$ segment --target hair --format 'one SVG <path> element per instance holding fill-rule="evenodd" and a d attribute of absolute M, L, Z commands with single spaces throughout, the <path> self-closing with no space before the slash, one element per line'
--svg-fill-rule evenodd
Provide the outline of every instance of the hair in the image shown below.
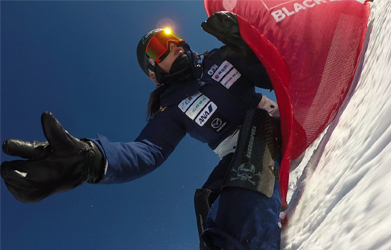
<path fill-rule="evenodd" d="M 183 60 L 178 61 L 181 57 L 177 58 L 172 65 L 169 73 L 165 72 L 157 63 L 155 66 L 155 71 L 156 79 L 160 84 L 151 94 L 148 102 L 147 115 L 147 121 L 151 120 L 156 113 L 161 109 L 161 102 L 160 97 L 167 88 L 175 84 L 182 83 L 195 79 L 191 69 L 188 56 L 186 56 L 187 61 L 183 62 Z M 184 66 L 180 64 L 184 64 L 185 68 Z"/>
<path fill-rule="evenodd" d="M 155 65 L 155 70 L 156 80 L 160 83 L 155 90 L 151 92 L 148 103 L 147 112 L 147 118 L 146 116 L 147 121 L 148 121 L 153 118 L 153 117 L 160 109 L 161 104 L 160 101 L 160 96 L 168 87 L 168 85 L 163 83 L 164 81 L 164 75 L 166 75 L 166 73 L 160 68 L 158 64 Z"/>
<path fill-rule="evenodd" d="M 150 97 L 148 102 L 147 115 L 147 121 L 148 121 L 153 118 L 153 117 L 160 109 L 161 104 L 160 101 L 160 96 L 168 87 L 166 84 L 159 86 L 152 92 L 151 91 Z"/>

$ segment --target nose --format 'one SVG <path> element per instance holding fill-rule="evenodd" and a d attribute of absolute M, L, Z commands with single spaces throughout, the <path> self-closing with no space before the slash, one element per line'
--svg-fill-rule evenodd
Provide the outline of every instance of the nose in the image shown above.
<path fill-rule="evenodd" d="M 178 46 L 174 43 L 170 42 L 169 45 L 169 47 L 170 51 L 176 47 Z"/>

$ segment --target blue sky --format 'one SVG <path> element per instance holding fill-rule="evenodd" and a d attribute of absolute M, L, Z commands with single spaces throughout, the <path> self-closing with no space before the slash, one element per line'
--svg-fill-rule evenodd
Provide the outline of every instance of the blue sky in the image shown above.
<path fill-rule="evenodd" d="M 167 24 L 174 24 L 176 32 L 186 39 L 192 49 L 200 53 L 222 45 L 219 41 L 200 29 L 200 23 L 207 18 L 202 1 L 127 1 L 109 2 L 73 1 L 53 2 L 43 1 L 19 2 L 7 2 L 1 1 L 1 141 L 10 138 L 17 138 L 25 140 L 44 140 L 39 118 L 43 111 L 51 111 L 65 128 L 76 137 L 94 138 L 96 133 L 105 135 L 112 141 L 133 141 L 145 124 L 146 106 L 150 92 L 155 88 L 154 83 L 143 74 L 137 63 L 136 48 L 139 39 L 151 29 Z M 107 249 L 174 250 L 179 249 L 198 250 L 198 239 L 193 204 L 194 191 L 202 185 L 218 161 L 218 157 L 204 144 L 186 137 L 171 156 L 159 169 L 145 177 L 129 183 L 114 185 L 99 185 L 85 184 L 69 192 L 55 195 L 35 204 L 23 204 L 14 200 L 1 180 L 1 250 L 50 250 Z M 14 159 L 1 153 L 1 161 Z"/>

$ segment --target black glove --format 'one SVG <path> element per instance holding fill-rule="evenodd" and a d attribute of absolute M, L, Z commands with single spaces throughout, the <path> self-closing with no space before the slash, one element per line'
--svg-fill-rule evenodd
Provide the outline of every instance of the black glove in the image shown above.
<path fill-rule="evenodd" d="M 227 45 L 240 55 L 244 57 L 256 56 L 242 38 L 239 30 L 239 26 L 236 14 L 226 11 L 221 11 L 213 14 L 204 22 L 201 25 L 202 29 L 214 36 L 223 43 Z"/>
<path fill-rule="evenodd" d="M 44 134 L 48 141 L 44 142 L 30 141 L 30 142 L 14 139 L 6 140 L 3 144 L 3 152 L 9 155 L 27 158 L 27 160 L 17 160 L 1 163 L 1 175 L 8 189 L 18 201 L 29 203 L 39 201 L 57 192 L 62 192 L 70 190 L 76 187 L 86 181 L 92 183 L 99 182 L 103 176 L 105 163 L 102 154 L 96 145 L 90 141 L 76 139 L 66 131 L 50 112 L 44 112 L 41 117 L 41 122 Z"/>

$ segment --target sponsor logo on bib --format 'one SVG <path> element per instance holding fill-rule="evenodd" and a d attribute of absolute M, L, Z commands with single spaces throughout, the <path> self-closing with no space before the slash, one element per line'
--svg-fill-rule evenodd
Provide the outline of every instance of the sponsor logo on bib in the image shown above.
<path fill-rule="evenodd" d="M 238 80 L 241 76 L 240 72 L 235 69 L 232 64 L 227 61 L 224 61 L 217 69 L 212 76 L 213 77 L 211 78 L 220 83 L 228 89 Z M 210 75 L 212 69 L 208 71 L 208 74 Z"/>
<path fill-rule="evenodd" d="M 217 106 L 212 102 L 210 102 L 200 113 L 195 120 L 198 125 L 203 126 L 210 118 L 217 109 Z"/>

